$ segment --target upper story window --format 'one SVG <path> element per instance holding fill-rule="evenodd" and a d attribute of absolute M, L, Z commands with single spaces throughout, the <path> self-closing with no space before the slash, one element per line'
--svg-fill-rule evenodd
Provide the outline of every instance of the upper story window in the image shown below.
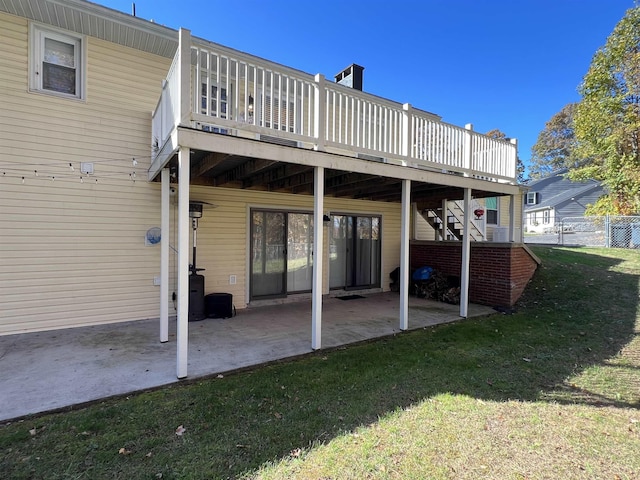
<path fill-rule="evenodd" d="M 84 69 L 83 40 L 81 36 L 55 30 L 32 24 L 30 50 L 31 59 L 30 66 L 30 90 L 44 92 L 65 97 L 80 99 L 84 99 Z"/>
<path fill-rule="evenodd" d="M 528 192 L 526 195 L 526 205 L 533 205 L 538 203 L 538 193 L 536 192 Z"/>

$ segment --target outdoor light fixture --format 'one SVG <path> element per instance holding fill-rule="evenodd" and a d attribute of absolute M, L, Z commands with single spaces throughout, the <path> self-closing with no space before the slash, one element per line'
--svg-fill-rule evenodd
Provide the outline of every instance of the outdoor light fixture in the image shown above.
<path fill-rule="evenodd" d="M 250 94 L 249 93 L 248 99 L 248 103 L 247 110 L 249 119 L 251 120 L 253 119 L 254 105 L 254 99 L 252 95 Z"/>
<path fill-rule="evenodd" d="M 480 208 L 476 208 L 473 213 L 476 217 L 476 220 L 480 220 L 484 214 L 484 209 Z"/>

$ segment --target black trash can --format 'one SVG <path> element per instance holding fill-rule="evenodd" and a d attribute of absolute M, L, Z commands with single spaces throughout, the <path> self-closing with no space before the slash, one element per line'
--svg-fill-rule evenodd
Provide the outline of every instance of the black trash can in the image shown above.
<path fill-rule="evenodd" d="M 205 307 L 207 318 L 229 318 L 233 317 L 233 305 L 232 294 L 228 293 L 213 293 L 205 295 Z"/>

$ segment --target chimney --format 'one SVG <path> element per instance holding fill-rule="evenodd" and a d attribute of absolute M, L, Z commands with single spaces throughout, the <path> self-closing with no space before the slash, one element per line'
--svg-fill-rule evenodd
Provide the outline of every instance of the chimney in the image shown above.
<path fill-rule="evenodd" d="M 360 66 L 356 64 L 352 64 L 341 72 L 335 76 L 335 82 L 361 91 L 363 90 L 363 73 L 364 67 Z"/>

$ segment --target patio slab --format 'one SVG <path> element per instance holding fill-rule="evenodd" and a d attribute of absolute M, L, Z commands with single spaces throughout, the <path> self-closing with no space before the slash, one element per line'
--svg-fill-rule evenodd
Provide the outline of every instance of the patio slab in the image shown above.
<path fill-rule="evenodd" d="M 176 319 L 170 321 L 169 342 L 159 343 L 159 324 L 157 319 L 121 323 L 6 336 L 0 337 L 0 422 L 7 420 L 179 382 L 176 376 Z M 189 323 L 188 379 L 226 373 L 239 369 L 311 353 L 311 301 L 301 302 L 242 309 L 231 319 L 209 319 Z M 348 300 L 323 298 L 322 348 L 332 348 L 399 333 L 399 294 L 390 292 Z M 409 297 L 409 330 L 460 320 L 459 306 Z M 496 312 L 489 307 L 469 305 L 469 317 L 485 316 Z"/>

